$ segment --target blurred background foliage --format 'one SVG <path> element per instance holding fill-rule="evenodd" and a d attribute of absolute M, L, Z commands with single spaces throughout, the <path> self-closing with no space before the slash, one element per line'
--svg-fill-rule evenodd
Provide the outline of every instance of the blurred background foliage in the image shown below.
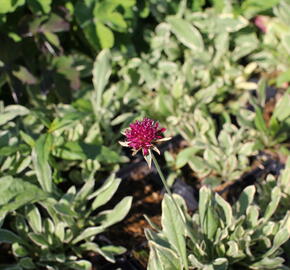
<path fill-rule="evenodd" d="M 121 164 L 128 161 L 128 157 L 117 144 L 123 130 L 134 119 L 146 116 L 159 120 L 173 136 L 180 133 L 190 147 L 174 155 L 166 153 L 166 160 L 174 178 L 184 166 L 188 165 L 196 176 L 213 185 L 236 180 L 248 170 L 254 155 L 263 150 L 278 151 L 288 155 L 290 118 L 289 102 L 290 62 L 290 0 L 252 1 L 203 0 L 185 1 L 153 0 L 149 1 L 119 0 L 54 1 L 48 0 L 6 0 L 0 6 L 0 104 L 1 118 L 0 157 L 1 175 L 22 176 L 32 163 L 31 152 L 38 147 L 45 149 L 48 161 L 53 171 L 53 182 L 60 183 L 67 179 L 80 184 L 93 171 L 102 176 L 119 169 Z"/>
<path fill-rule="evenodd" d="M 180 134 L 186 142 L 186 148 L 165 153 L 169 182 L 182 175 L 185 167 L 192 172 L 193 178 L 213 187 L 240 179 L 251 167 L 258 154 L 263 151 L 289 156 L 290 112 L 290 0 L 181 0 L 1 0 L 0 7 L 0 171 L 1 181 L 17 182 L 21 185 L 10 192 L 15 201 L 12 208 L 5 208 L 6 200 L 0 208 L 3 218 L 19 208 L 18 214 L 23 218 L 25 205 L 34 205 L 37 200 L 45 201 L 48 194 L 56 201 L 61 200 L 69 187 L 73 190 L 69 193 L 73 202 L 77 187 L 81 189 L 94 174 L 96 181 L 87 189 L 103 184 L 105 179 L 131 159 L 117 143 L 122 131 L 134 120 L 146 116 L 154 118 L 167 128 L 168 134 L 174 136 Z M 44 196 L 19 199 L 24 194 L 23 190 L 30 190 L 34 194 L 41 189 Z M 85 217 L 82 229 L 92 225 L 89 217 Z M 78 204 L 71 204 L 70 214 L 76 210 Z M 113 250 L 105 255 L 112 262 Z M 65 228 L 75 227 L 74 219 Z M 51 215 L 46 215 L 50 223 L 55 222 Z M 39 210 L 32 209 L 37 219 Z M 269 179 L 265 189 L 273 183 Z M 32 224 L 27 230 L 35 229 Z M 121 248 L 114 252 L 119 255 Z"/>

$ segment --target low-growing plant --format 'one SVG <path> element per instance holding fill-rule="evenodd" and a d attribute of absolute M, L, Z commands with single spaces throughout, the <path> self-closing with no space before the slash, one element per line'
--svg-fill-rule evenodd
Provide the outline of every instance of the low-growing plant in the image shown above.
<path fill-rule="evenodd" d="M 96 235 L 105 232 L 107 228 L 123 219 L 127 214 L 131 207 L 132 197 L 129 196 L 122 199 L 113 209 L 98 211 L 98 209 L 106 204 L 114 195 L 121 181 L 113 175 L 107 179 L 101 187 L 95 190 L 95 180 L 92 174 L 91 176 L 78 192 L 75 186 L 71 186 L 65 194 L 52 196 L 46 193 L 42 199 L 39 193 L 33 198 L 31 191 L 27 189 L 26 192 L 30 192 L 29 197 L 36 202 L 33 204 L 27 202 L 23 207 L 23 190 L 19 189 L 17 193 L 12 189 L 8 190 L 3 199 L 9 197 L 10 201 L 5 204 L 0 208 L 1 214 L 9 215 L 6 218 L 8 224 L 4 223 L 10 229 L 5 229 L 5 226 L 0 229 L 0 243 L 8 243 L 12 244 L 12 250 L 16 263 L 3 269 L 37 269 L 41 268 L 50 270 L 75 269 L 90 270 L 92 266 L 88 260 L 82 259 L 87 252 L 94 252 L 104 257 L 111 262 L 115 262 L 114 256 L 124 253 L 126 250 L 124 247 L 111 245 L 99 245 L 95 240 Z M 20 207 L 16 212 L 7 213 L 7 205 L 11 209 L 11 200 Z M 6 179 L 7 177 L 0 181 L 12 180 L 12 177 Z M 14 178 L 13 181 L 23 181 Z"/>
<path fill-rule="evenodd" d="M 237 117 L 239 124 L 255 133 L 256 145 L 260 148 L 266 147 L 270 148 L 274 148 L 278 145 L 287 143 L 289 138 L 290 122 L 290 110 L 289 106 L 290 100 L 290 89 L 288 89 L 281 95 L 278 94 L 277 102 L 276 102 L 275 106 L 268 119 L 265 118 L 265 113 L 266 109 L 265 106 L 267 97 L 266 92 L 266 81 L 262 79 L 259 83 L 257 91 L 257 98 L 252 97 L 251 102 L 255 110 L 254 112 L 245 109 L 241 110 Z"/>
<path fill-rule="evenodd" d="M 290 201 L 290 160 L 289 156 L 285 166 L 285 167 L 281 172 L 278 178 L 271 174 L 267 176 L 266 180 L 261 179 L 258 186 L 258 202 L 262 210 L 265 209 L 272 195 L 272 190 L 279 188 L 278 189 L 281 194 L 280 207 L 278 207 L 273 216 L 274 219 L 279 219 L 284 216 L 288 209 L 289 209 Z"/>
<path fill-rule="evenodd" d="M 245 171 L 249 166 L 249 157 L 255 155 L 255 144 L 253 134 L 249 129 L 243 128 L 239 128 L 234 125 L 229 123 L 225 123 L 217 135 L 217 129 L 213 120 L 209 115 L 199 110 L 196 110 L 193 115 L 193 119 L 182 124 L 181 133 L 189 143 L 190 146 L 178 153 L 175 162 L 176 170 L 188 164 L 192 170 L 196 173 L 199 178 L 203 179 L 204 183 L 214 186 L 226 181 L 230 181 L 237 180 Z"/>
<path fill-rule="evenodd" d="M 162 204 L 162 230 L 153 224 L 154 230 L 150 229 L 146 230 L 146 236 L 149 242 L 150 252 L 148 270 L 159 270 L 168 269 L 172 270 L 191 269 L 278 269 L 290 269 L 283 265 L 284 259 L 280 256 L 284 253 L 281 247 L 289 238 L 290 234 L 290 212 L 288 211 L 283 218 L 276 221 L 271 221 L 271 218 L 277 209 L 281 198 L 281 194 L 278 187 L 273 189 L 271 201 L 269 201 L 266 209 L 262 216 L 259 206 L 253 202 L 256 190 L 254 186 L 248 186 L 241 194 L 237 202 L 232 206 L 219 195 L 212 192 L 206 187 L 202 187 L 199 194 L 199 207 L 198 212 L 191 216 L 187 213 L 186 204 L 180 196 L 175 195 L 175 199 L 183 210 L 183 213 L 186 220 L 186 227 L 177 213 L 169 196 L 165 195 Z M 188 264 L 189 268 L 184 267 Z"/>
<path fill-rule="evenodd" d="M 258 65 L 253 62 L 249 62 L 245 65 L 240 64 L 241 59 L 246 59 L 248 55 L 259 48 L 259 41 L 254 30 L 250 25 L 250 21 L 241 16 L 232 16 L 226 7 L 221 14 L 214 9 L 207 9 L 202 12 L 193 12 L 187 7 L 182 14 L 178 13 L 173 16 L 168 16 L 155 28 L 155 32 L 149 32 L 147 39 L 150 41 L 150 51 L 139 58 L 132 59 L 138 72 L 138 83 L 145 93 L 150 93 L 142 99 L 141 108 L 147 111 L 149 115 L 163 119 L 178 117 L 177 122 L 182 119 L 186 112 L 188 101 L 193 102 L 194 105 L 199 104 L 207 105 L 211 112 L 220 113 L 229 107 L 229 103 L 240 104 L 244 102 L 249 90 L 256 84 L 248 81 Z M 152 95 L 155 99 L 152 105 Z"/>
<path fill-rule="evenodd" d="M 290 67 L 289 63 L 290 57 L 290 45 L 289 41 L 290 37 L 289 33 L 290 29 L 290 4 L 288 0 L 281 0 L 277 1 L 270 14 L 270 16 L 259 16 L 255 19 L 259 21 L 258 25 L 262 30 L 262 50 L 257 53 L 254 53 L 251 57 L 252 60 L 256 62 L 258 66 L 269 73 L 278 73 L 278 78 L 276 75 L 273 80 L 276 81 L 276 85 L 280 87 L 285 83 L 290 83 L 290 78 L 289 71 Z"/>

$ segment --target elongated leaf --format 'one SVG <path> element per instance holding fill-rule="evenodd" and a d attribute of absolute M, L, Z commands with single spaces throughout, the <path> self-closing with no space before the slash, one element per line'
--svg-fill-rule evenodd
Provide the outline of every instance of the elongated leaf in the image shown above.
<path fill-rule="evenodd" d="M 113 196 L 117 190 L 121 182 L 121 179 L 117 178 L 119 179 L 115 179 L 112 181 L 110 181 L 110 185 L 106 185 L 107 184 L 105 182 L 106 187 L 106 189 L 102 189 L 102 193 L 101 191 L 98 196 L 95 199 L 92 204 L 92 209 L 94 210 L 103 205 L 107 203 Z"/>
<path fill-rule="evenodd" d="M 80 120 L 84 118 L 87 114 L 80 112 L 72 112 L 65 114 L 64 117 L 54 119 L 52 123 L 50 125 L 49 132 L 53 132 L 54 131 L 71 125 Z"/>
<path fill-rule="evenodd" d="M 108 50 L 103 50 L 98 55 L 94 64 L 93 75 L 94 92 L 93 97 L 93 107 L 96 109 L 97 113 L 100 109 L 102 104 L 102 98 L 103 92 L 111 74 L 110 53 Z"/>
<path fill-rule="evenodd" d="M 280 201 L 282 195 L 279 187 L 274 187 L 271 194 L 271 201 L 267 207 L 265 211 L 264 218 L 265 220 L 269 220 L 272 215 L 273 215 L 277 208 Z"/>
<path fill-rule="evenodd" d="M 26 207 L 26 217 L 29 224 L 35 233 L 41 233 L 42 229 L 42 222 L 40 213 L 37 207 L 33 205 L 30 205 Z"/>
<path fill-rule="evenodd" d="M 8 230 L 4 229 L 0 229 L 0 243 L 7 243 L 11 244 L 14 243 L 18 242 L 16 243 L 20 243 L 22 242 L 21 238 L 12 232 Z"/>
<path fill-rule="evenodd" d="M 154 257 L 149 259 L 153 261 L 149 263 L 149 265 L 148 269 L 157 270 L 178 270 L 183 269 L 183 268 L 179 259 L 178 255 L 172 250 L 163 246 L 159 245 L 155 242 L 151 241 L 149 241 L 149 246 L 151 251 L 153 251 L 150 255 Z M 158 267 L 160 268 L 155 268 Z"/>
<path fill-rule="evenodd" d="M 229 203 L 227 202 L 220 196 L 216 193 L 215 195 L 215 199 L 218 204 L 219 205 L 220 205 L 223 210 L 225 217 L 227 226 L 230 226 L 232 224 L 233 218 L 232 209 Z"/>
<path fill-rule="evenodd" d="M 29 233 L 28 235 L 31 240 L 37 245 L 43 248 L 45 248 L 49 247 L 49 243 L 47 238 L 45 237 L 48 235 L 43 234 Z"/>
<path fill-rule="evenodd" d="M 205 266 L 192 254 L 191 253 L 188 257 L 190 262 L 190 265 L 196 268 L 201 269 L 203 269 L 201 268 Z"/>
<path fill-rule="evenodd" d="M 132 201 L 132 197 L 130 196 L 128 196 L 124 198 L 111 210 L 107 210 L 102 212 L 98 214 L 97 219 L 97 221 L 99 221 L 102 227 L 108 227 L 120 221 L 125 218 L 125 217 L 128 213 L 131 207 Z"/>
<path fill-rule="evenodd" d="M 101 255 L 105 257 L 108 261 L 115 262 L 115 256 L 123 254 L 127 250 L 124 247 L 120 246 L 115 246 L 109 245 L 111 246 L 105 246 L 101 247 Z"/>
<path fill-rule="evenodd" d="M 100 233 L 104 231 L 105 229 L 105 227 L 103 226 L 100 226 L 96 227 L 90 227 L 86 229 L 77 236 L 72 242 L 72 244 L 75 244 L 83 240 L 87 239 Z"/>
<path fill-rule="evenodd" d="M 180 168 L 187 164 L 187 162 L 191 160 L 192 156 L 200 149 L 197 147 L 189 147 L 179 152 L 176 159 L 176 168 Z"/>
<path fill-rule="evenodd" d="M 67 267 L 69 267 L 69 269 L 78 270 L 90 270 L 92 269 L 92 265 L 91 262 L 90 262 L 86 260 L 80 260 L 78 261 L 70 262 L 66 263 Z"/>
<path fill-rule="evenodd" d="M 75 197 L 75 200 L 78 201 L 82 202 L 88 199 L 89 194 L 91 193 L 94 187 L 95 182 L 94 175 L 95 174 L 91 174 L 89 177 L 89 178 Z"/>
<path fill-rule="evenodd" d="M 71 205 L 64 203 L 56 203 L 54 206 L 56 211 L 61 214 L 64 215 L 71 217 L 76 217 L 77 215 L 77 213 L 72 209 L 72 205 Z"/>
<path fill-rule="evenodd" d="M 10 105 L 6 107 L 5 108 L 4 112 L 1 113 L 0 118 L 0 126 L 7 123 L 8 122 L 14 119 L 15 117 L 20 116 L 27 115 L 29 112 L 29 110 L 23 106 L 19 105 Z"/>
<path fill-rule="evenodd" d="M 112 150 L 105 146 L 101 145 L 87 144 L 82 142 L 72 141 L 64 144 L 53 151 L 53 155 L 60 158 L 68 160 L 86 160 L 90 159 L 94 160 L 98 160 L 99 162 L 110 163 L 120 162 L 121 158 L 116 152 Z"/>
<path fill-rule="evenodd" d="M 49 13 L 51 9 L 51 6 L 52 0 L 28 0 L 28 4 L 31 6 L 32 10 L 36 13 L 39 11 L 43 13 Z"/>
<path fill-rule="evenodd" d="M 1 187 L 0 192 L 0 217 L 7 212 L 13 211 L 26 204 L 31 202 L 43 200 L 47 195 L 39 188 L 35 185 L 17 178 L 12 178 L 11 176 L 8 176 L 0 178 Z"/>
<path fill-rule="evenodd" d="M 262 269 L 265 270 L 282 269 L 284 268 L 281 268 L 284 261 L 284 259 L 279 257 L 274 258 L 264 257 L 264 258 L 257 262 L 254 262 L 256 263 L 250 265 L 250 269 L 258 270 Z"/>
<path fill-rule="evenodd" d="M 255 186 L 248 186 L 248 187 L 244 189 L 235 205 L 237 214 L 237 218 L 238 217 L 246 213 L 247 208 L 250 206 L 253 201 L 255 192 L 256 191 Z"/>
<path fill-rule="evenodd" d="M 273 241 L 273 244 L 270 250 L 268 250 L 264 256 L 267 257 L 268 257 L 274 254 L 283 244 L 289 240 L 290 234 L 289 229 L 284 227 L 285 228 L 280 229 L 276 234 Z"/>
<path fill-rule="evenodd" d="M 255 106 L 256 113 L 255 120 L 255 124 L 258 130 L 259 130 L 265 133 L 266 135 L 268 131 L 266 125 L 263 115 L 262 110 L 257 106 Z"/>
<path fill-rule="evenodd" d="M 52 176 L 51 169 L 48 162 L 49 154 L 51 150 L 52 142 L 52 136 L 49 134 L 44 134 L 40 136 L 40 137 L 36 142 L 35 148 L 33 150 L 32 154 L 32 158 L 37 177 L 37 179 L 40 185 L 44 191 L 51 192 L 52 190 Z"/>
<path fill-rule="evenodd" d="M 282 98 L 278 101 L 275 107 L 274 114 L 273 112 L 273 117 L 279 119 L 277 120 L 283 121 L 288 118 L 290 117 L 290 105 L 289 107 L 290 101 L 290 94 L 286 93 L 285 93 Z"/>
<path fill-rule="evenodd" d="M 172 32 L 176 35 L 177 39 L 186 46 L 194 51 L 198 52 L 199 51 L 203 51 L 204 47 L 203 40 L 201 35 L 199 31 L 189 22 L 185 20 L 172 16 L 171 16 L 167 18 L 167 22 L 170 24 Z"/>
<path fill-rule="evenodd" d="M 184 238 L 185 232 L 185 226 L 184 226 L 179 213 L 171 199 L 166 193 L 162 202 L 162 217 L 161 224 L 162 222 L 163 231 L 165 235 L 168 239 L 170 243 L 176 250 L 182 260 L 182 263 L 185 268 L 189 267 L 188 266 L 186 251 L 185 236 Z"/>
<path fill-rule="evenodd" d="M 216 213 L 211 202 L 212 198 L 211 192 L 208 188 L 204 187 L 203 186 L 200 190 L 199 209 L 200 221 L 200 225 L 201 223 L 203 233 L 209 238 L 207 239 L 213 240 L 215 234 L 218 226 L 219 221 Z"/>

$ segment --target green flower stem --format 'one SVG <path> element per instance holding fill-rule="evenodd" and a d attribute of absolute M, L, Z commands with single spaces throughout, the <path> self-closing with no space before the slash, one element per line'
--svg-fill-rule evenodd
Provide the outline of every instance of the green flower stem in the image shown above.
<path fill-rule="evenodd" d="M 185 217 L 182 212 L 180 208 L 177 204 L 169 187 L 162 172 L 158 163 L 153 153 L 152 154 L 152 159 L 155 166 L 157 170 L 163 184 L 166 190 L 166 191 L 170 197 L 178 212 L 180 216 L 184 226 L 186 229 L 187 231 L 187 226 Z M 185 269 L 187 270 L 189 269 L 186 261 Z"/>

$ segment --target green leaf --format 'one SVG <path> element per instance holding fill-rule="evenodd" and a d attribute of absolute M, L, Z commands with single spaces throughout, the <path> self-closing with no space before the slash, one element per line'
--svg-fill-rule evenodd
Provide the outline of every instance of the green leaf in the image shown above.
<path fill-rule="evenodd" d="M 202 269 L 204 266 L 196 257 L 194 254 L 190 254 L 188 257 L 190 262 L 190 265 L 198 269 Z"/>
<path fill-rule="evenodd" d="M 19 105 L 10 105 L 5 107 L 4 112 L 1 112 L 0 119 L 0 126 L 3 125 L 12 120 L 16 117 L 19 116 L 23 116 L 29 114 L 29 110 L 23 106 Z"/>
<path fill-rule="evenodd" d="M 62 244 L 65 240 L 65 232 L 66 224 L 64 222 L 60 222 L 56 224 L 55 229 L 55 235 Z"/>
<path fill-rule="evenodd" d="M 227 258 L 217 258 L 219 259 L 215 259 L 213 263 L 213 270 L 227 270 L 229 266 L 229 263 Z"/>
<path fill-rule="evenodd" d="M 199 148 L 197 147 L 189 147 L 179 152 L 176 158 L 176 165 L 175 165 L 177 169 L 181 168 L 187 164 L 191 159 L 193 155 L 194 155 L 198 152 Z"/>
<path fill-rule="evenodd" d="M 94 210 L 103 205 L 107 203 L 113 196 L 116 192 L 121 182 L 121 179 L 117 178 L 118 179 L 113 178 L 109 178 L 99 190 L 95 193 L 96 197 L 92 204 L 92 210 Z"/>
<path fill-rule="evenodd" d="M 51 6 L 52 0 L 27 0 L 28 2 L 28 4 L 32 10 L 33 14 L 34 13 L 40 12 L 46 14 L 50 12 L 51 10 Z"/>
<path fill-rule="evenodd" d="M 86 182 L 77 194 L 75 198 L 75 200 L 80 202 L 81 203 L 82 203 L 87 200 L 89 200 L 88 196 L 92 191 L 94 188 L 95 182 L 94 175 L 95 174 L 91 173 L 88 180 Z"/>
<path fill-rule="evenodd" d="M 31 74 L 28 69 L 22 66 L 20 66 L 16 69 L 18 70 L 13 70 L 13 75 L 20 80 L 23 84 L 32 85 L 36 84 L 39 81 L 33 76 L 32 72 Z"/>
<path fill-rule="evenodd" d="M 25 4 L 25 0 L 4 0 L 6 1 L 1 1 L 0 10 L 0 14 L 4 14 L 6 13 L 13 12 L 16 8 Z"/>
<path fill-rule="evenodd" d="M 56 203 L 54 206 L 56 211 L 61 214 L 64 215 L 72 217 L 77 217 L 77 213 L 72 209 L 72 205 L 70 205 L 63 203 Z"/>
<path fill-rule="evenodd" d="M 120 255 L 126 252 L 126 248 L 125 248 L 121 246 L 113 246 L 109 245 L 111 246 L 105 246 L 101 247 L 101 255 L 105 257 L 108 260 L 112 262 L 115 262 L 114 256 Z"/>
<path fill-rule="evenodd" d="M 19 261 L 19 265 L 25 269 L 29 269 L 29 270 L 33 269 L 37 269 L 36 266 L 33 261 L 32 258 L 28 257 L 24 257 L 26 258 L 21 258 Z"/>
<path fill-rule="evenodd" d="M 12 245 L 12 249 L 14 256 L 21 257 L 27 256 L 29 254 L 27 250 L 24 246 L 19 244 L 18 242 L 14 242 Z"/>
<path fill-rule="evenodd" d="M 247 214 L 247 220 L 251 228 L 255 228 L 258 224 L 259 216 L 259 207 L 256 205 L 250 205 L 247 209 L 246 216 Z"/>
<path fill-rule="evenodd" d="M 254 195 L 256 191 L 255 186 L 251 185 L 253 186 L 249 186 L 243 190 L 238 200 L 235 204 L 235 206 L 237 217 L 239 217 L 242 215 L 246 214 L 247 208 L 252 204 L 254 197 Z"/>
<path fill-rule="evenodd" d="M 52 132 L 59 129 L 72 125 L 76 122 L 81 120 L 87 115 L 86 113 L 76 112 L 72 112 L 65 114 L 62 118 L 58 118 L 54 119 L 52 123 L 50 124 L 49 131 L 47 132 Z"/>
<path fill-rule="evenodd" d="M 23 141 L 31 147 L 34 147 L 35 143 L 34 139 L 29 135 L 21 130 L 20 131 L 20 135 Z"/>
<path fill-rule="evenodd" d="M 273 117 L 279 120 L 279 121 L 283 121 L 290 117 L 290 105 L 289 107 L 290 101 L 290 94 L 286 93 L 285 93 L 282 98 L 280 98 L 275 107 L 273 114 L 272 118 Z"/>
<path fill-rule="evenodd" d="M 43 234 L 29 233 L 28 234 L 29 238 L 37 245 L 43 248 L 48 248 L 50 244 L 49 243 L 47 237 L 46 239 L 47 235 Z"/>
<path fill-rule="evenodd" d="M 29 203 L 36 201 L 40 201 L 44 199 L 47 195 L 39 188 L 35 185 L 17 178 L 12 178 L 11 176 L 8 176 L 0 178 L 1 187 L 0 192 L 0 217 L 7 212 L 13 211 Z"/>
<path fill-rule="evenodd" d="M 231 207 L 229 203 L 227 202 L 220 196 L 216 193 L 215 195 L 215 199 L 218 205 L 222 208 L 224 213 L 225 219 L 227 226 L 230 226 L 232 224 L 233 220 L 232 208 Z"/>
<path fill-rule="evenodd" d="M 264 256 L 267 257 L 269 257 L 273 255 L 283 244 L 289 240 L 290 234 L 289 228 L 286 228 L 284 227 L 278 231 L 275 235 L 271 249 L 266 252 Z"/>
<path fill-rule="evenodd" d="M 16 174 L 19 174 L 20 173 L 27 168 L 30 164 L 32 160 L 31 156 L 26 156 L 28 157 L 24 158 L 18 166 L 16 172 Z"/>
<path fill-rule="evenodd" d="M 130 196 L 128 196 L 124 198 L 111 210 L 107 210 L 102 212 L 97 215 L 96 220 L 100 223 L 102 227 L 108 227 L 124 219 L 125 217 L 128 213 L 131 207 L 132 201 L 132 197 Z"/>
<path fill-rule="evenodd" d="M 258 88 L 257 88 L 259 104 L 260 106 L 264 107 L 266 100 L 266 80 L 265 78 L 261 78 L 258 83 Z"/>
<path fill-rule="evenodd" d="M 250 265 L 249 264 L 250 269 L 258 270 L 262 269 L 265 270 L 282 269 L 282 265 L 284 261 L 284 259 L 279 257 L 273 258 L 264 257 L 264 258 L 259 261 L 254 263 Z"/>
<path fill-rule="evenodd" d="M 258 130 L 266 134 L 268 133 L 268 129 L 267 129 L 265 121 L 263 115 L 262 110 L 257 106 L 255 106 L 256 115 L 254 120 L 255 122 L 255 124 Z"/>
<path fill-rule="evenodd" d="M 236 45 L 234 50 L 232 54 L 232 59 L 235 61 L 237 61 L 242 58 L 246 56 L 251 54 L 254 50 L 258 48 L 259 44 L 259 41 L 255 33 L 251 33 L 253 34 L 249 34 L 239 35 L 235 41 Z M 262 105 L 261 102 L 260 105 Z"/>
<path fill-rule="evenodd" d="M 169 24 L 173 33 L 174 33 L 179 41 L 189 48 L 196 52 L 199 52 L 204 50 L 204 46 L 202 37 L 200 33 L 191 23 L 187 21 L 173 16 L 169 16 L 168 18 L 167 16 L 167 21 Z"/>
<path fill-rule="evenodd" d="M 22 242 L 21 238 L 12 232 L 8 230 L 4 229 L 0 229 L 0 243 L 6 243 L 10 244 L 15 243 L 20 243 Z"/>
<path fill-rule="evenodd" d="M 103 23 L 97 22 L 95 26 L 96 28 L 96 32 L 99 39 L 100 44 L 102 49 L 111 48 L 113 47 L 114 43 L 114 36 L 112 31 L 106 26 Z"/>
<path fill-rule="evenodd" d="M 114 257 L 115 255 L 119 255 L 125 252 L 127 250 L 123 247 L 119 246 L 104 246 L 100 248 L 96 243 L 91 242 L 87 242 L 81 245 L 81 249 L 85 251 L 92 251 L 97 253 L 103 256 L 107 260 L 112 263 L 115 263 L 115 259 Z"/>
<path fill-rule="evenodd" d="M 178 256 L 174 251 L 157 243 L 153 241 L 149 241 L 148 243 L 150 248 L 150 255 L 149 259 L 148 270 L 178 270 L 183 269 L 183 266 L 182 266 Z"/>
<path fill-rule="evenodd" d="M 185 227 L 181 219 L 180 214 L 176 208 L 175 204 L 172 201 L 168 194 L 165 194 L 164 198 L 162 202 L 162 217 L 161 221 L 163 229 L 163 231 L 165 235 L 168 239 L 170 243 L 176 250 L 180 257 L 182 261 L 182 265 L 186 268 L 188 268 L 188 264 L 186 252 L 185 233 Z"/>
<path fill-rule="evenodd" d="M 29 224 L 35 233 L 41 233 L 42 229 L 42 222 L 40 213 L 37 207 L 33 205 L 28 205 L 25 210 L 26 210 L 26 218 Z"/>
<path fill-rule="evenodd" d="M 199 210 L 200 224 L 202 228 L 203 233 L 209 238 L 207 239 L 213 240 L 217 229 L 218 227 L 219 221 L 217 217 L 217 215 L 211 201 L 212 199 L 212 195 L 210 190 L 206 187 L 202 187 L 200 190 L 199 197 Z"/>
<path fill-rule="evenodd" d="M 264 218 L 265 221 L 269 220 L 271 217 L 275 212 L 279 204 L 280 200 L 282 196 L 280 188 L 276 186 L 277 187 L 274 187 L 271 193 L 271 201 L 268 205 L 265 211 Z"/>
<path fill-rule="evenodd" d="M 109 13 L 106 19 L 108 21 L 111 23 L 111 27 L 115 30 L 121 32 L 126 32 L 127 30 L 127 24 L 123 16 L 118 12 L 111 12 L 113 13 Z"/>
<path fill-rule="evenodd" d="M 279 74 L 276 80 L 276 83 L 277 87 L 282 87 L 283 85 L 284 84 L 290 82 L 290 69 L 286 70 L 287 71 L 280 73 L 282 74 Z"/>
<path fill-rule="evenodd" d="M 266 0 L 268 1 L 260 0 L 246 0 L 244 1 L 243 1 L 241 6 L 242 10 L 243 13 L 249 18 L 250 18 L 257 14 L 272 8 L 273 7 L 279 3 L 279 0 Z"/>
<path fill-rule="evenodd" d="M 53 155 L 60 158 L 68 160 L 89 160 L 87 159 L 96 160 L 105 163 L 117 163 L 121 161 L 121 157 L 114 151 L 105 146 L 92 144 L 88 144 L 80 142 L 74 141 L 70 141 L 72 142 L 68 142 L 63 145 L 58 147 L 53 151 Z"/>
<path fill-rule="evenodd" d="M 222 13 L 224 14 L 220 14 L 214 21 L 215 25 L 215 29 L 216 33 L 219 33 L 224 31 L 229 32 L 236 32 L 245 27 L 249 24 L 248 20 L 241 16 L 236 16 L 235 14 L 227 13 Z M 234 54 L 233 57 L 235 57 Z"/>
<path fill-rule="evenodd" d="M 69 269 L 78 270 L 90 270 L 92 269 L 92 265 L 91 262 L 90 262 L 86 260 L 78 260 L 80 261 L 68 262 L 67 261 L 66 265 Z"/>
<path fill-rule="evenodd" d="M 52 146 L 53 140 L 52 135 L 48 134 L 44 134 L 40 136 L 40 137 L 36 142 L 35 147 L 32 152 L 32 158 L 37 177 L 37 179 L 40 185 L 44 191 L 51 192 L 52 190 L 52 176 L 51 169 L 48 162 L 49 156 Z"/>
<path fill-rule="evenodd" d="M 98 226 L 96 227 L 91 227 L 87 228 L 80 233 L 74 240 L 73 238 L 72 244 L 75 244 L 83 240 L 87 239 L 100 233 L 104 231 L 105 229 L 105 227 L 103 226 Z"/>
<path fill-rule="evenodd" d="M 99 112 L 101 108 L 102 104 L 102 100 L 103 92 L 107 84 L 112 71 L 110 60 L 110 52 L 107 50 L 102 50 L 98 55 L 95 61 L 93 71 L 93 82 L 94 86 L 93 101 L 92 105 L 95 109 L 95 112 Z"/>

